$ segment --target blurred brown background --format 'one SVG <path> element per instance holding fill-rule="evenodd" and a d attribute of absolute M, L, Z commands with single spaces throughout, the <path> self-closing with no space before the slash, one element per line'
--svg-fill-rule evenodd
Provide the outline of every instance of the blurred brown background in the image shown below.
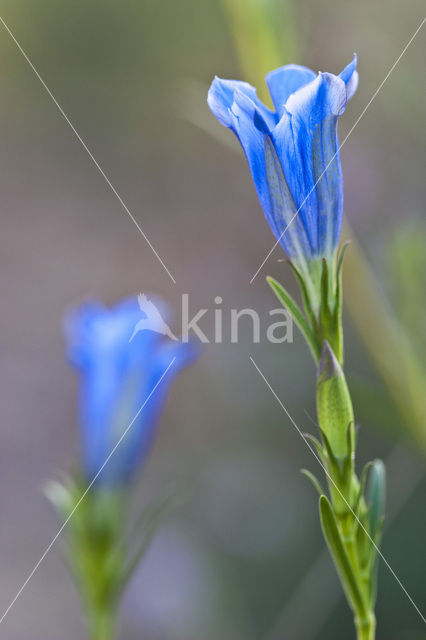
<path fill-rule="evenodd" d="M 180 295 L 189 292 L 191 309 L 214 306 L 214 296 L 221 295 L 225 318 L 230 308 L 252 307 L 265 316 L 276 304 L 263 278 L 269 271 L 291 286 L 291 276 L 277 249 L 252 286 L 248 282 L 273 244 L 273 237 L 261 213 L 242 153 L 226 146 L 194 124 L 200 118 L 217 136 L 223 134 L 204 102 L 204 89 L 214 76 L 242 77 L 230 29 L 220 0 L 136 1 L 4 0 L 0 13 L 176 279 L 174 285 L 88 156 L 2 25 L 0 29 L 1 234 L 0 239 L 1 432 L 0 437 L 0 613 L 4 611 L 60 526 L 42 493 L 43 483 L 78 461 L 78 438 L 75 416 L 76 379 L 64 360 L 61 321 L 65 308 L 89 293 L 109 302 L 139 291 L 160 293 L 176 307 L 179 331 Z M 236 345 L 207 345 L 202 359 L 177 381 L 165 412 L 155 449 L 144 474 L 140 500 L 148 500 L 176 481 L 190 488 L 190 500 L 161 529 L 127 595 L 122 616 L 122 638 L 154 640 L 337 640 L 352 637 L 351 620 L 328 558 L 324 556 L 314 492 L 299 471 L 302 466 L 315 470 L 316 462 L 248 360 L 251 353 L 302 430 L 312 432 L 314 370 L 306 348 L 297 332 L 291 345 L 252 344 L 248 330 Z M 405 326 L 418 355 L 425 351 L 418 315 L 424 311 L 424 276 L 418 268 L 424 253 L 425 151 L 426 99 L 424 89 L 425 32 L 423 28 L 343 148 L 346 213 L 396 313 Z M 389 522 L 382 551 L 419 607 L 425 610 L 425 539 L 426 535 L 424 458 L 406 436 L 400 419 L 348 320 L 346 331 L 346 361 L 360 426 L 360 463 L 374 456 L 389 457 Z M 361 86 L 339 125 L 343 139 L 421 21 L 425 3 L 305 0 L 293 6 L 291 22 L 294 61 L 317 69 L 339 72 L 357 51 Z M 1 625 L 0 636 L 8 640 L 84 638 L 84 628 L 78 600 L 56 544 Z M 378 609 L 378 640 L 419 640 L 426 637 L 424 624 L 386 567 L 381 564 Z M 290 6 L 276 1 L 276 29 L 288 35 Z M 403 281 L 393 259 L 395 246 L 418 283 Z M 212 336 L 213 312 L 201 325 Z M 407 303 L 406 287 L 414 291 Z"/>

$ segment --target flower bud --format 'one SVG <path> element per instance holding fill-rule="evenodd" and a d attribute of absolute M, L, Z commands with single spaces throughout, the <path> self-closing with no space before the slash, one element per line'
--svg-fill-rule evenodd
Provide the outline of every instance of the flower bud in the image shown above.
<path fill-rule="evenodd" d="M 316 398 L 317 402 L 317 413 L 320 430 L 325 436 L 335 457 L 340 460 L 351 454 L 349 448 L 353 448 L 354 434 L 354 417 L 351 399 L 343 371 L 337 359 L 328 342 L 324 341 L 319 363 Z"/>

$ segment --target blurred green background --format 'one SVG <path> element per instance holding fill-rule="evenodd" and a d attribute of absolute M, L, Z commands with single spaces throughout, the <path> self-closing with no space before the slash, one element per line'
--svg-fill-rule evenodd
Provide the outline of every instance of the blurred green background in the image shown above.
<path fill-rule="evenodd" d="M 253 307 L 264 317 L 277 305 L 263 277 L 270 272 L 291 287 L 291 277 L 278 248 L 252 286 L 249 281 L 274 242 L 260 210 L 242 152 L 208 112 L 204 93 L 214 75 L 255 81 L 272 57 L 338 73 L 357 51 L 361 86 L 340 123 L 340 139 L 347 133 L 423 18 L 424 2 L 360 2 L 237 0 L 85 2 L 4 0 L 0 13 L 176 279 L 174 286 L 1 24 L 0 31 L 1 232 L 0 237 L 0 315 L 2 359 L 0 461 L 0 609 L 4 611 L 59 527 L 42 493 L 43 483 L 79 459 L 75 413 L 76 379 L 64 360 L 60 317 L 68 306 L 91 293 L 108 302 L 139 291 L 160 293 L 175 306 L 179 325 L 181 293 L 190 294 L 190 309 L 210 308 L 202 328 L 212 336 L 214 297 L 221 295 L 225 319 L 231 308 Z M 352 637 L 352 622 L 320 534 L 315 493 L 298 469 L 318 464 L 248 360 L 251 353 L 302 430 L 314 432 L 314 370 L 304 343 L 295 330 L 293 345 L 252 344 L 249 327 L 237 344 L 230 344 L 225 324 L 225 344 L 207 344 L 202 359 L 178 380 L 163 418 L 159 436 L 139 487 L 141 503 L 176 483 L 189 489 L 189 501 L 163 525 L 128 593 L 123 609 L 121 638 L 155 640 L 340 640 Z M 396 317 L 420 363 L 425 357 L 425 106 L 424 77 L 425 31 L 421 31 L 342 149 L 346 214 L 387 300 L 387 317 Z M 388 521 L 383 544 L 384 555 L 420 609 L 425 610 L 426 479 L 423 425 L 405 425 L 401 403 L 396 403 L 346 313 L 346 364 L 360 429 L 359 464 L 377 455 L 386 459 L 389 473 Z M 85 636 L 78 600 L 56 544 L 3 622 L 0 636 L 9 639 L 66 640 Z M 377 640 L 419 640 L 426 637 L 424 623 L 384 564 L 380 566 Z M 380 334 L 381 321 L 378 317 L 372 331 Z M 275 40 L 261 36 L 271 27 Z M 364 301 L 355 299 L 362 316 Z M 392 347 L 384 354 L 392 362 Z"/>

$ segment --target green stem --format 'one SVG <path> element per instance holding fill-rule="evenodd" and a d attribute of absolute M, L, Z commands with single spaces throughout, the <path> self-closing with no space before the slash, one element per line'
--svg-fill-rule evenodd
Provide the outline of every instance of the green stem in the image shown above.
<path fill-rule="evenodd" d="M 375 636 L 375 630 L 376 622 L 374 612 L 365 613 L 364 611 L 359 611 L 355 618 L 355 624 L 357 635 L 357 640 L 374 640 Z M 356 546 L 354 543 L 353 539 L 346 541 L 345 545 L 353 567 L 354 573 L 357 577 L 357 581 L 364 593 L 366 585 L 360 575 L 359 569 L 359 565 Z"/>
<path fill-rule="evenodd" d="M 357 634 L 357 640 L 375 640 L 375 632 L 376 622 L 375 617 L 373 612 L 370 612 L 369 616 L 365 619 L 361 619 L 355 618 L 355 623 Z"/>
<path fill-rule="evenodd" d="M 116 615 L 114 610 L 95 610 L 89 616 L 89 640 L 113 640 L 116 636 Z"/>

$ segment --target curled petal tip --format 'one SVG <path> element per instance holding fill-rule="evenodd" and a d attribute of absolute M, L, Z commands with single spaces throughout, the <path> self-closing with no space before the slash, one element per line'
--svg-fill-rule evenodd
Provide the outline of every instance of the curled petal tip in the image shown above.
<path fill-rule="evenodd" d="M 353 96 L 357 88 L 358 84 L 358 74 L 356 70 L 357 64 L 357 56 L 355 52 L 352 60 L 338 76 L 345 82 L 348 100 Z"/>
<path fill-rule="evenodd" d="M 209 108 L 223 126 L 230 127 L 231 121 L 229 113 L 230 101 L 222 81 L 218 76 L 215 76 L 208 92 L 207 101 Z"/>

